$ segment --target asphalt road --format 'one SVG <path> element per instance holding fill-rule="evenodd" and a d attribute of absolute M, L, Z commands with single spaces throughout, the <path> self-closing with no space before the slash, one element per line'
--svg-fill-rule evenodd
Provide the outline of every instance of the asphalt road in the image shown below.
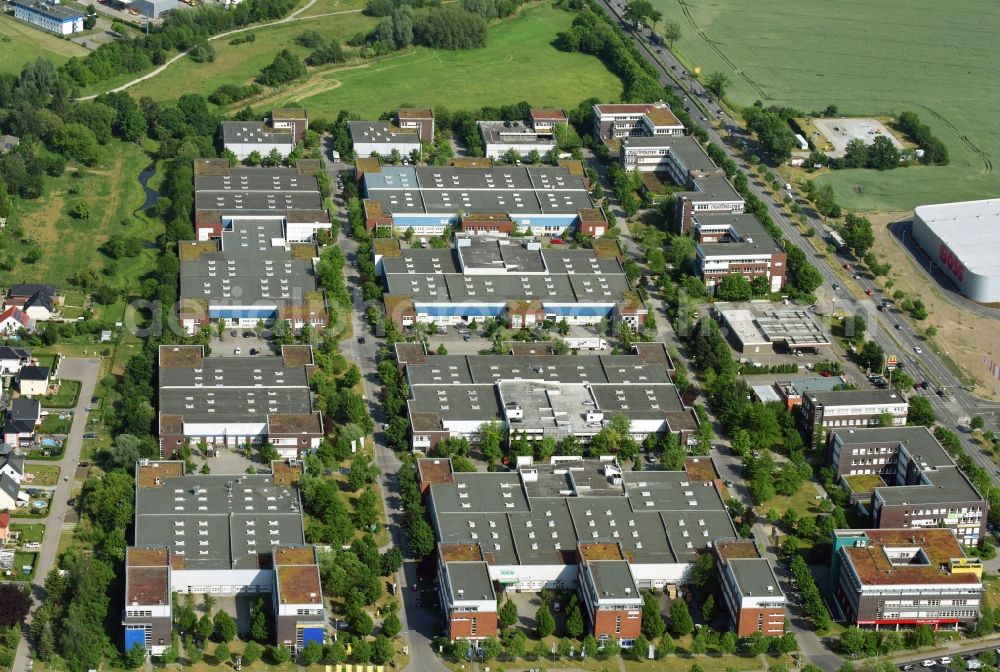
<path fill-rule="evenodd" d="M 69 510 L 67 503 L 72 489 L 78 485 L 74 477 L 78 464 L 88 417 L 87 408 L 93 395 L 100 371 L 100 359 L 66 358 L 61 362 L 59 370 L 61 380 L 81 380 L 81 389 L 69 435 L 66 442 L 63 457 L 57 461 L 26 461 L 26 465 L 39 464 L 52 465 L 60 467 L 60 478 L 53 491 L 48 518 L 41 520 L 27 519 L 22 522 L 39 523 L 46 526 L 41 548 L 38 554 L 36 571 L 32 584 L 32 594 L 36 608 L 44 598 L 44 584 L 46 576 L 56 563 L 58 546 L 66 514 Z M 27 640 L 28 628 L 26 624 L 25 635 L 18 646 L 12 670 L 18 672 L 30 671 L 31 659 Z"/>

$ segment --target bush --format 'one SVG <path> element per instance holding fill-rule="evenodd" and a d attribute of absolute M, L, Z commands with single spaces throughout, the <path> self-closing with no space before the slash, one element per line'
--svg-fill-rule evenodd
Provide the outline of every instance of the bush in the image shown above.
<path fill-rule="evenodd" d="M 416 18 L 413 25 L 414 42 L 427 47 L 449 49 L 470 49 L 484 47 L 487 40 L 487 24 L 483 18 L 457 7 L 448 5 L 436 8 L 427 13 Z"/>
<path fill-rule="evenodd" d="M 277 86 L 305 76 L 306 72 L 305 63 L 287 49 L 283 49 L 275 57 L 271 64 L 262 69 L 256 79 L 258 83 L 268 86 Z"/>

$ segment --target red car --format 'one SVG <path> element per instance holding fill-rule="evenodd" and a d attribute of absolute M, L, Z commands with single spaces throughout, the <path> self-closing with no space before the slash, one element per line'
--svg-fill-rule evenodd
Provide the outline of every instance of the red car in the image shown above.
<path fill-rule="evenodd" d="M 564 244 L 564 243 L 563 239 L 559 238 L 554 238 L 549 241 L 553 244 L 560 245 Z"/>
<path fill-rule="evenodd" d="M 869 288 L 865 290 L 865 293 L 869 296 L 873 296 L 873 290 L 870 288 Z"/>
<path fill-rule="evenodd" d="M 851 264 L 849 263 L 845 263 L 842 267 L 846 270 L 851 270 L 852 268 Z"/>
<path fill-rule="evenodd" d="M 831 373 L 827 370 L 819 371 L 819 375 L 823 377 L 831 377 Z"/>

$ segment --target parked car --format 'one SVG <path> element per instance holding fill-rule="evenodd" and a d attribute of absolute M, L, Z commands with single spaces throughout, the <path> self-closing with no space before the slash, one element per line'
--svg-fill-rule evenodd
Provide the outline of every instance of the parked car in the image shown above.
<path fill-rule="evenodd" d="M 869 288 L 865 290 L 866 295 L 871 296 L 873 296 L 874 293 L 872 289 L 870 288 Z"/>
<path fill-rule="evenodd" d="M 241 349 L 240 347 L 236 347 L 233 352 L 235 356 L 236 355 L 240 355 L 241 353 Z"/>
<path fill-rule="evenodd" d="M 920 664 L 924 667 L 933 667 L 937 664 L 935 660 L 927 659 L 929 660 L 925 660 Z"/>
<path fill-rule="evenodd" d="M 852 269 L 852 265 L 849 263 L 846 263 L 842 265 L 845 270 L 850 270 Z"/>
<path fill-rule="evenodd" d="M 564 240 L 559 237 L 555 237 L 557 238 L 552 238 L 550 242 L 556 245 L 560 245 L 564 244 Z"/>
<path fill-rule="evenodd" d="M 360 344 L 364 344 L 366 343 L 366 339 L 364 336 L 360 336 L 357 338 L 357 342 Z"/>
<path fill-rule="evenodd" d="M 94 433 L 86 433 L 88 434 L 84 434 L 82 438 L 85 439 L 96 439 L 98 434 Z"/>
<path fill-rule="evenodd" d="M 945 657 L 940 658 L 939 662 L 943 667 L 952 663 L 952 658 L 947 656 L 943 656 Z"/>
<path fill-rule="evenodd" d="M 463 336 L 463 340 L 466 342 L 470 342 L 472 339 L 471 335 L 467 334 Z"/>
<path fill-rule="evenodd" d="M 238 334 L 237 330 L 232 330 L 231 333 L 231 337 L 237 337 L 238 335 Z"/>

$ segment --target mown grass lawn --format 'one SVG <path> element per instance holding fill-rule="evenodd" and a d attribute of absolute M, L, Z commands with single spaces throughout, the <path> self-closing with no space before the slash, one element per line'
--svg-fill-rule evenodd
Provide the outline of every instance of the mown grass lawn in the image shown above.
<path fill-rule="evenodd" d="M 26 543 L 40 543 L 43 539 L 45 530 L 45 526 L 40 524 L 33 524 L 11 523 L 12 530 L 19 533 L 19 541 Z"/>
<path fill-rule="evenodd" d="M 150 155 L 138 145 L 114 140 L 105 149 L 105 159 L 102 165 L 87 169 L 72 163 L 61 177 L 46 179 L 44 196 L 37 200 L 18 200 L 17 217 L 26 237 L 38 244 L 42 251 L 40 260 L 32 264 L 22 261 L 27 246 L 21 242 L 10 248 L 18 262 L 12 271 L 0 273 L 0 284 L 5 286 L 12 281 L 50 283 L 70 290 L 68 280 L 82 270 L 89 269 L 99 273 L 110 263 L 115 271 L 102 277 L 102 281 L 122 290 L 136 292 L 143 274 L 155 266 L 156 250 L 145 249 L 136 257 L 112 261 L 100 252 L 100 248 L 112 235 L 119 234 L 136 237 L 152 243 L 162 231 L 162 223 L 134 212 L 146 199 L 137 175 L 151 162 Z M 89 204 L 91 214 L 89 219 L 81 220 L 72 218 L 68 212 L 79 202 Z"/>
<path fill-rule="evenodd" d="M 839 201 L 850 208 L 869 210 L 905 210 L 919 204 L 992 197 L 1000 190 L 1000 174 L 992 166 L 1000 152 L 1000 138 L 995 131 L 995 113 L 1000 101 L 993 64 L 1000 58 L 1000 6 L 964 0 L 944 4 L 933 0 L 890 0 L 878 3 L 850 0 L 833 4 L 819 0 L 778 0 L 760 5 L 733 0 L 652 0 L 665 17 L 680 22 L 683 35 L 675 45 L 688 67 L 700 67 L 703 74 L 721 70 L 733 81 L 727 97 L 738 105 L 751 105 L 757 100 L 767 104 L 787 105 L 808 113 L 835 104 L 842 116 L 894 115 L 906 110 L 916 111 L 948 147 L 952 162 L 948 167 L 835 171 L 818 178 L 820 182 L 833 184 Z"/>
<path fill-rule="evenodd" d="M 43 407 L 48 408 L 75 408 L 82 384 L 78 381 L 72 380 L 62 380 L 57 393 L 40 398 Z"/>
<path fill-rule="evenodd" d="M 28 466 L 26 469 L 27 474 L 33 474 L 34 478 L 24 483 L 25 487 L 42 487 L 55 485 L 58 481 L 60 473 L 60 467 L 49 465 L 40 465 L 34 464 Z"/>
<path fill-rule="evenodd" d="M 0 72 L 18 74 L 25 64 L 39 57 L 46 58 L 58 66 L 73 56 L 82 57 L 88 53 L 87 49 L 70 41 L 16 20 L 10 15 L 2 14 L 0 20 Z"/>

